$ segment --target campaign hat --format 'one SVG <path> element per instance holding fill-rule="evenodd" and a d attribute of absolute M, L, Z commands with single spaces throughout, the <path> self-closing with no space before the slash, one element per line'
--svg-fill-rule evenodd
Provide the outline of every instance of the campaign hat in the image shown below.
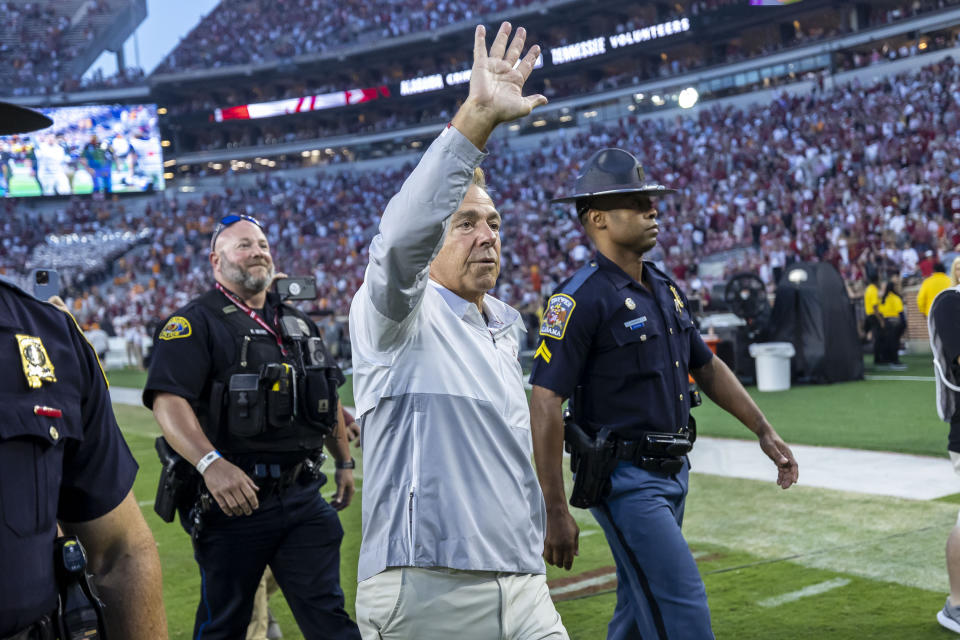
<path fill-rule="evenodd" d="M 635 157 L 627 151 L 617 148 L 606 148 L 595 153 L 584 163 L 581 174 L 576 177 L 572 194 L 555 197 L 550 201 L 555 203 L 572 202 L 583 199 L 628 193 L 639 193 L 649 195 L 666 195 L 677 191 L 647 179 L 643 167 Z"/>
<path fill-rule="evenodd" d="M 53 122 L 50 118 L 36 111 L 17 105 L 0 101 L 0 135 L 22 134 L 51 126 Z"/>

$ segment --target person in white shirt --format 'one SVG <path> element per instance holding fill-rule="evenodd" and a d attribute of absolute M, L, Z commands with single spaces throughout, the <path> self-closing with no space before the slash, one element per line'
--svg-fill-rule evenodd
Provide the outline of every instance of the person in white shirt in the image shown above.
<path fill-rule="evenodd" d="M 515 327 L 523 324 L 519 312 L 485 292 L 494 288 L 500 269 L 500 216 L 486 190 L 479 166 L 487 139 L 497 125 L 526 115 L 547 100 L 541 95 L 522 96 L 522 88 L 541 51 L 535 45 L 521 58 L 526 32 L 520 27 L 508 47 L 511 26 L 504 22 L 487 54 L 484 27 L 477 26 L 469 96 L 439 138 L 433 143 L 384 212 L 377 235 L 371 243 L 365 281 L 352 301 L 349 324 L 353 354 L 355 398 L 360 419 L 365 471 L 356 614 L 363 638 L 558 640 L 569 638 L 548 594 L 543 557 L 546 509 L 531 459 L 532 443 Z"/>

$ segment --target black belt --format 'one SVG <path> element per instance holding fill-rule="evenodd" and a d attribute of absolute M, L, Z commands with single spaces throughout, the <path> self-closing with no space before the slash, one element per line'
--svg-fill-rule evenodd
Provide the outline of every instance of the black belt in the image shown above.
<path fill-rule="evenodd" d="M 57 640 L 57 634 L 55 630 L 54 625 L 49 616 L 45 617 L 26 628 L 10 636 L 8 636 L 0 640 Z"/>
<path fill-rule="evenodd" d="M 282 493 L 296 483 L 305 466 L 302 462 L 285 469 L 277 464 L 255 464 L 248 473 L 260 489 L 259 496 Z"/>
<path fill-rule="evenodd" d="M 628 441 L 616 441 L 616 457 L 621 460 L 627 461 L 645 470 L 652 471 L 657 471 L 670 474 L 676 473 L 682 469 L 685 455 L 692 449 L 692 443 L 686 432 L 674 434 L 662 432 L 645 432 L 639 439 Z"/>

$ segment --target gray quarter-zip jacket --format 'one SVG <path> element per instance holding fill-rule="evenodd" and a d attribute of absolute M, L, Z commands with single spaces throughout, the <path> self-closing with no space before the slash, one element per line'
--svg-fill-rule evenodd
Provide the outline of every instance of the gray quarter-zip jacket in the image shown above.
<path fill-rule="evenodd" d="M 364 468 L 362 500 L 362 541 L 357 576 L 361 581 L 393 566 L 441 567 L 466 570 L 545 574 L 542 556 L 545 528 L 545 505 L 531 460 L 532 446 L 528 408 L 518 358 L 517 326 L 522 326 L 518 311 L 487 294 L 483 311 L 428 278 L 429 264 L 443 243 L 448 219 L 459 207 L 483 154 L 453 127 L 448 127 L 428 150 L 384 211 L 378 234 L 371 243 L 365 281 L 353 299 L 350 314 L 355 399 L 362 429 Z"/>

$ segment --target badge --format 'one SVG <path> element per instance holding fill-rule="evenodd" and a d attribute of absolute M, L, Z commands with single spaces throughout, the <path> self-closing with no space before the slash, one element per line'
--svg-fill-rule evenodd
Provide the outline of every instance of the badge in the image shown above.
<path fill-rule="evenodd" d="M 50 360 L 41 339 L 37 337 L 17 333 L 16 338 L 18 342 L 23 368 L 29 387 L 35 389 L 42 388 L 42 382 L 56 382 L 54 371 L 54 366 Z"/>
<path fill-rule="evenodd" d="M 633 310 L 636 308 L 636 304 L 634 300 L 633 299 L 628 297 L 625 301 L 625 305 L 629 310 Z"/>
<path fill-rule="evenodd" d="M 175 316 L 170 318 L 158 336 L 160 340 L 169 340 L 188 337 L 193 333 L 189 322 L 186 318 L 179 316 Z"/>
<path fill-rule="evenodd" d="M 671 285 L 670 287 L 669 287 L 674 297 L 675 307 L 678 314 L 682 314 L 682 312 L 684 305 L 675 287 Z"/>
<path fill-rule="evenodd" d="M 540 335 L 547 336 L 560 340 L 563 338 L 567 324 L 574 308 L 576 303 L 573 299 L 565 294 L 555 294 L 548 301 L 539 332 Z"/>
<path fill-rule="evenodd" d="M 230 304 L 222 308 L 222 312 L 226 315 L 233 313 L 237 311 L 237 308 L 234 304 Z"/>
<path fill-rule="evenodd" d="M 552 357 L 552 354 L 546 344 L 546 341 L 541 341 L 540 345 L 535 353 L 534 360 L 538 357 L 541 357 L 548 365 Z"/>
<path fill-rule="evenodd" d="M 624 326 L 632 331 L 633 330 L 641 328 L 645 325 L 647 319 L 646 315 L 641 317 L 633 319 L 624 323 Z"/>

